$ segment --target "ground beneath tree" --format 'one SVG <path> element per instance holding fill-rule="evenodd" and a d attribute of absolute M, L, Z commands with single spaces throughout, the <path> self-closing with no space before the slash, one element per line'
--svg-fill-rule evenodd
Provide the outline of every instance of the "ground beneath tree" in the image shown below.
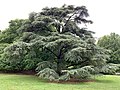
<path fill-rule="evenodd" d="M 88 82 L 95 82 L 97 80 L 91 79 L 85 80 L 75 79 L 71 79 L 67 81 L 47 81 L 49 83 L 55 83 L 66 84 L 64 83 L 69 84 L 74 84 Z M 27 71 L 14 72 L 0 72 L 0 74 L 10 74 L 23 75 L 36 75 L 36 72 L 31 70 L 25 70 Z M 44 81 L 46 82 L 46 80 Z"/>
<path fill-rule="evenodd" d="M 0 73 L 5 74 L 11 74 L 24 75 L 35 75 L 36 73 L 36 72 L 31 70 L 27 70 L 25 71 L 13 72 L 0 72 Z"/>
<path fill-rule="evenodd" d="M 90 80 L 85 80 L 75 79 L 71 79 L 67 81 L 47 81 L 50 83 L 57 83 L 66 84 L 64 83 L 69 84 L 74 84 L 87 82 L 95 82 L 97 80 L 91 79 L 92 80 L 88 79 Z"/>
<path fill-rule="evenodd" d="M 72 84 L 74 83 L 70 84 L 64 84 L 48 83 L 43 81 L 45 80 L 38 79 L 38 77 L 34 75 L 20 75 L 12 74 L 12 75 L 8 73 L 7 75 L 5 74 L 0 74 L 0 90 L 120 90 L 120 76 L 112 75 L 97 76 L 95 79 L 96 79 L 96 81 L 92 83 L 90 81 L 90 83 L 88 82 L 82 83 Z"/>

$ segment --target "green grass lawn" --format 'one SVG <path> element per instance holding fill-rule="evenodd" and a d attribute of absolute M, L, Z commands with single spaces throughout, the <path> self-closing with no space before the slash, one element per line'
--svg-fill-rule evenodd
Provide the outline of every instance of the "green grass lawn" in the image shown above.
<path fill-rule="evenodd" d="M 0 90 L 120 90 L 120 76 L 104 76 L 96 77 L 97 81 L 95 82 L 77 83 L 79 84 L 64 84 L 50 83 L 44 82 L 36 77 L 37 76 L 25 75 L 21 75 L 5 74 L 0 74 Z"/>

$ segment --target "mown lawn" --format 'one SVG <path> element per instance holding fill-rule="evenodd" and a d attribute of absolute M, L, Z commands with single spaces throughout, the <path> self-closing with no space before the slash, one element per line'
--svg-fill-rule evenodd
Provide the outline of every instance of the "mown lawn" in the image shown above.
<path fill-rule="evenodd" d="M 22 75 L 6 74 L 0 74 L 0 90 L 120 90 L 120 76 L 104 76 L 96 77 L 97 81 L 95 82 L 77 83 L 79 84 L 63 84 L 51 83 L 43 82 L 43 81 L 38 79 L 36 76 L 26 75 Z"/>

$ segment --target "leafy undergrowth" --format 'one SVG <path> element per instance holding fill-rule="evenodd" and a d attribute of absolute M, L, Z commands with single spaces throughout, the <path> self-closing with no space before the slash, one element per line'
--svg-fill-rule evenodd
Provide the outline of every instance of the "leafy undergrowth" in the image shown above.
<path fill-rule="evenodd" d="M 67 84 L 50 83 L 46 82 L 43 80 L 38 79 L 38 77 L 31 75 L 23 75 L 7 74 L 0 74 L 0 90 L 120 90 L 120 76 L 100 76 L 95 78 L 97 79 L 93 82 L 82 82 L 75 84 Z"/>

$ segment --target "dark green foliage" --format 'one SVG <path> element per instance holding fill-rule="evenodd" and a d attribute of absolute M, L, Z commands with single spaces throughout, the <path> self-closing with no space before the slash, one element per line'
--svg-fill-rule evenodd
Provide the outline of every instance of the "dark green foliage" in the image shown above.
<path fill-rule="evenodd" d="M 49 68 L 46 68 L 42 70 L 38 73 L 36 74 L 40 77 L 39 78 L 49 79 L 50 81 L 54 81 L 59 78 L 59 76 L 54 70 Z"/>
<path fill-rule="evenodd" d="M 59 8 L 56 7 L 52 8 L 44 8 L 41 12 L 37 13 L 33 12 L 29 15 L 29 19 L 23 20 L 24 21 L 18 20 L 12 21 L 8 29 L 1 34 L 0 33 L 0 37 L 3 37 L 5 35 L 11 35 L 12 34 L 16 36 L 11 37 L 7 36 L 10 37 L 6 40 L 6 39 L 0 42 L 5 43 L 10 43 L 10 45 L 9 46 L 5 46 L 3 52 L 1 49 L 0 66 L 0 70 L 7 71 L 12 71 L 17 72 L 15 71 L 30 70 L 36 70 L 38 76 L 41 78 L 52 80 L 70 80 L 71 78 L 78 79 L 86 79 L 90 78 L 93 74 L 97 74 L 95 70 L 98 70 L 97 73 L 103 72 L 100 69 L 104 68 L 103 67 L 107 68 L 109 67 L 105 67 L 106 63 L 106 62 L 109 58 L 108 53 L 107 51 L 99 47 L 95 44 L 95 40 L 92 35 L 95 32 L 89 31 L 88 32 L 87 28 L 77 26 L 81 24 L 93 23 L 91 22 L 93 21 L 85 19 L 89 16 L 88 11 L 85 6 L 77 7 L 72 6 L 74 5 L 70 5 L 68 6 L 65 5 Z M 11 39 L 11 42 L 6 41 L 9 39 Z M 8 32 L 10 31 L 10 34 Z M 108 69 L 103 69 L 106 70 Z"/>
<path fill-rule="evenodd" d="M 84 67 L 70 70 L 65 70 L 62 72 L 66 73 L 60 77 L 59 80 L 70 80 L 71 78 L 74 79 L 89 79 L 94 72 L 94 69 L 89 66 L 84 66 Z"/>
<path fill-rule="evenodd" d="M 36 71 L 38 71 L 38 72 L 46 68 L 48 68 L 56 70 L 57 65 L 56 64 L 56 63 L 48 61 L 43 61 L 39 63 L 38 64 L 38 68 L 37 66 Z"/>
<path fill-rule="evenodd" d="M 17 40 L 15 39 L 18 39 L 19 37 L 19 32 L 18 34 L 17 29 L 19 29 L 22 25 L 25 20 L 21 19 L 20 20 L 18 19 L 14 19 L 16 20 L 11 20 L 9 23 L 9 28 L 8 28 L 2 32 L 1 31 L 0 38 L 0 43 L 12 43 Z"/>
<path fill-rule="evenodd" d="M 6 70 L 15 71 L 15 70 L 18 71 L 22 69 L 22 64 L 21 64 L 23 60 L 24 57 L 23 56 L 28 52 L 24 49 L 26 49 L 26 44 L 22 42 L 20 43 L 16 43 L 9 46 L 4 49 L 4 53 L 2 55 L 1 61 L 2 59 L 2 61 L 6 66 L 2 68 L 6 68 Z"/>
<path fill-rule="evenodd" d="M 4 53 L 0 55 L 2 56 L 1 57 L 0 59 L 1 63 L 0 64 L 1 64 L 1 68 L 0 69 L 5 71 L 9 71 L 16 72 L 24 70 L 35 70 L 36 67 L 38 62 L 40 61 L 40 59 L 36 57 L 36 52 L 33 51 L 28 43 L 23 42 L 20 42 L 12 44 L 4 49 Z"/>
<path fill-rule="evenodd" d="M 109 63 L 111 64 L 108 64 L 102 67 L 101 72 L 105 74 L 116 74 L 116 71 L 120 69 L 119 68 L 116 64 Z"/>
<path fill-rule="evenodd" d="M 0 43 L 0 53 L 1 55 L 4 51 L 4 48 L 8 46 L 10 44 L 6 43 Z"/>
<path fill-rule="evenodd" d="M 111 50 L 110 56 L 110 60 L 107 62 L 111 63 L 120 64 L 120 54 L 119 56 L 120 52 L 120 36 L 118 34 L 112 33 L 110 35 L 106 35 L 102 37 L 99 39 L 97 44 L 102 47 L 106 49 Z"/>
<path fill-rule="evenodd" d="M 37 36 L 37 35 L 31 32 L 24 32 L 21 38 L 20 37 L 20 41 L 22 41 L 28 43 L 32 40 L 36 38 Z"/>

